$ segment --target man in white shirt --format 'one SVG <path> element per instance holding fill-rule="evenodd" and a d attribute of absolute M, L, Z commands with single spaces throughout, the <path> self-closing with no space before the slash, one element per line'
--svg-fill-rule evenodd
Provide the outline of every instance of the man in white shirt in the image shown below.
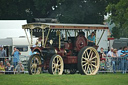
<path fill-rule="evenodd" d="M 108 52 L 107 56 L 110 57 L 112 56 L 113 52 L 113 48 L 110 48 L 112 49 Z"/>

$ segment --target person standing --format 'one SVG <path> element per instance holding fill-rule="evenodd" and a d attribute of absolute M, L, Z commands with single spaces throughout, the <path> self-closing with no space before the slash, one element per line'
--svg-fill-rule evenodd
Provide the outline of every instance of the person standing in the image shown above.
<path fill-rule="evenodd" d="M 100 60 L 107 60 L 105 59 L 106 55 L 104 52 L 104 48 L 102 47 L 101 46 L 99 54 L 100 56 Z"/>
<path fill-rule="evenodd" d="M 116 73 L 116 61 L 118 56 L 117 51 L 117 49 L 114 49 L 112 55 L 112 61 L 113 69 L 113 73 Z"/>
<path fill-rule="evenodd" d="M 88 36 L 88 41 L 87 39 L 88 43 L 88 46 L 94 46 L 95 44 L 95 33 L 93 32 L 92 31 L 91 35 Z"/>
<path fill-rule="evenodd" d="M 120 56 L 121 52 L 123 49 L 121 46 L 118 51 L 118 70 L 121 70 L 121 57 Z"/>
<path fill-rule="evenodd" d="M 118 56 L 119 58 L 122 50 L 122 47 L 120 47 L 118 51 Z"/>
<path fill-rule="evenodd" d="M 18 49 L 17 50 L 15 46 L 14 48 L 14 51 L 12 52 L 13 60 L 13 65 L 15 68 L 18 63 L 19 61 L 19 55 L 21 54 Z"/>
<path fill-rule="evenodd" d="M 0 44 L 0 61 L 3 61 L 4 63 L 5 57 L 7 57 L 6 52 L 3 48 L 2 44 L 1 46 Z"/>
<path fill-rule="evenodd" d="M 107 57 L 112 57 L 113 52 L 113 48 L 111 48 L 111 50 L 107 53 Z"/>
<path fill-rule="evenodd" d="M 128 55 L 127 50 L 128 50 L 126 46 L 122 48 L 124 49 L 122 50 L 120 56 L 122 57 L 121 62 L 122 69 L 122 73 L 125 74 L 127 70 L 127 64 L 128 66 L 127 61 Z"/>

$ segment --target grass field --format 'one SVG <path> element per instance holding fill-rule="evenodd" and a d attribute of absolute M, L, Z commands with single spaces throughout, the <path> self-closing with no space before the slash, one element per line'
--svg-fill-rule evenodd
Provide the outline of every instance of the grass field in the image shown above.
<path fill-rule="evenodd" d="M 128 74 L 120 74 L 122 73 L 114 74 L 99 74 L 92 76 L 82 75 L 78 74 L 70 75 L 72 74 L 57 75 L 53 75 L 45 73 L 46 74 L 34 75 L 22 74 L 10 75 L 6 75 L 0 74 L 0 85 L 128 85 Z"/>

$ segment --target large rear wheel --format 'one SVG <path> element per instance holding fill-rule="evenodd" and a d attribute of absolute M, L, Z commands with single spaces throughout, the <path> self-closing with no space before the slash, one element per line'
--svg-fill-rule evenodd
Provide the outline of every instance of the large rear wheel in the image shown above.
<path fill-rule="evenodd" d="M 81 74 L 92 75 L 94 75 L 98 72 L 99 68 L 99 64 L 100 60 L 99 55 L 96 49 L 92 47 L 85 47 L 81 49 L 78 55 L 78 69 Z"/>
<path fill-rule="evenodd" d="M 35 74 L 40 74 L 41 72 L 41 66 L 40 68 L 41 63 L 41 59 L 39 55 L 37 54 L 33 54 L 35 55 L 31 55 L 28 62 L 28 71 L 30 75 Z"/>
<path fill-rule="evenodd" d="M 62 75 L 64 67 L 64 65 L 62 57 L 59 55 L 55 55 L 57 54 L 53 55 L 51 59 L 50 60 L 49 69 L 49 73 L 52 74 Z"/>

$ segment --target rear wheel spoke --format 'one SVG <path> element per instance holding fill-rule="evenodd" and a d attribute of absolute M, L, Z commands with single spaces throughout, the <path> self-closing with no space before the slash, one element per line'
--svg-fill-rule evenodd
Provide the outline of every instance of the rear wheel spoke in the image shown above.
<path fill-rule="evenodd" d="M 81 58 L 85 60 L 88 61 L 88 58 L 86 58 L 83 57 Z"/>
<path fill-rule="evenodd" d="M 90 64 L 94 67 L 97 68 L 97 66 L 93 64 Z"/>
<path fill-rule="evenodd" d="M 88 56 L 88 57 L 89 59 L 92 51 L 91 48 Z"/>
<path fill-rule="evenodd" d="M 92 57 L 91 60 L 93 60 L 97 58 L 96 56 L 94 57 Z"/>
<path fill-rule="evenodd" d="M 89 65 L 86 63 L 84 64 L 82 65 L 84 66 Z"/>

